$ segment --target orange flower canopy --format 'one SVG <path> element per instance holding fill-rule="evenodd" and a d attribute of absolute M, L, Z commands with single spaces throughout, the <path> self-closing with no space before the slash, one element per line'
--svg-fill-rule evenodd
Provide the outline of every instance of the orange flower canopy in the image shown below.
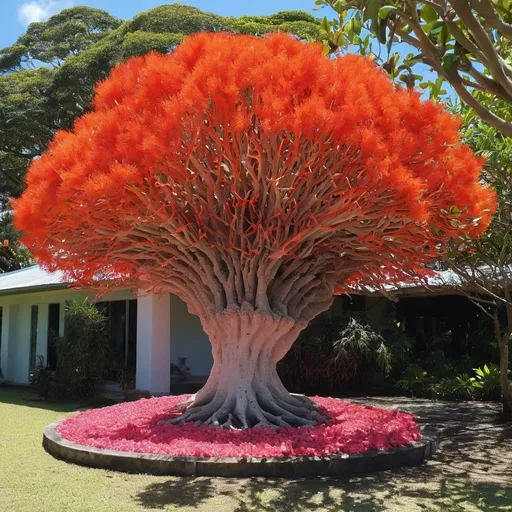
<path fill-rule="evenodd" d="M 489 224 L 496 196 L 478 182 L 482 164 L 459 139 L 459 120 L 434 103 L 422 101 L 417 93 L 396 89 L 372 62 L 352 55 L 331 60 L 322 55 L 321 46 L 303 43 L 281 33 L 260 39 L 248 36 L 204 33 L 189 37 L 170 55 L 151 54 L 122 63 L 95 89 L 94 110 L 76 121 L 73 132 L 58 132 L 49 150 L 29 168 L 26 193 L 14 203 L 16 226 L 25 232 L 25 242 L 45 268 L 63 270 L 78 284 L 106 288 L 126 284 L 142 285 L 177 294 L 200 319 L 212 345 L 214 364 L 208 381 L 179 420 L 229 427 L 309 425 L 323 419 L 310 400 L 290 395 L 279 380 L 275 367 L 310 319 L 331 306 L 333 295 L 356 283 L 378 286 L 401 279 L 416 279 L 426 272 L 425 265 L 442 255 L 450 238 L 479 235 Z"/>
<path fill-rule="evenodd" d="M 353 55 L 331 60 L 322 55 L 320 46 L 301 43 L 288 35 L 277 34 L 261 39 L 249 36 L 205 33 L 189 37 L 172 55 L 149 54 L 120 64 L 96 89 L 94 111 L 77 120 L 72 132 L 59 131 L 48 152 L 32 163 L 27 178 L 28 188 L 20 200 L 14 202 L 17 227 L 25 232 L 25 242 L 46 268 L 65 270 L 76 282 L 90 283 L 94 276 L 115 274 L 130 282 L 140 277 L 165 289 L 165 267 L 173 265 L 173 255 L 161 250 L 160 243 L 183 251 L 201 244 L 248 259 L 260 256 L 288 260 L 316 252 L 333 255 L 331 272 L 336 273 L 336 288 L 343 287 L 349 280 L 386 281 L 412 273 L 421 274 L 424 264 L 442 252 L 446 240 L 464 231 L 476 236 L 488 225 L 494 206 L 494 195 L 478 183 L 481 163 L 458 139 L 459 120 L 432 102 L 422 102 L 417 93 L 395 89 L 381 71 L 369 61 Z"/>

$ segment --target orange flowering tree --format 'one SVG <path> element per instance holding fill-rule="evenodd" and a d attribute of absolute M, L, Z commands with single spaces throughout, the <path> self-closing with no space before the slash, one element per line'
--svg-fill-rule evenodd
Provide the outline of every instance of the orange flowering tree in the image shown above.
<path fill-rule="evenodd" d="M 334 295 L 352 286 L 376 286 L 405 279 L 420 279 L 428 271 L 425 265 L 441 256 L 450 239 L 469 234 L 477 237 L 489 224 L 495 201 L 494 194 L 478 183 L 482 162 L 458 139 L 459 120 L 432 102 L 422 102 L 417 93 L 396 89 L 373 63 L 354 55 L 331 60 L 322 55 L 322 46 L 303 43 L 281 33 L 260 39 L 249 36 L 205 33 L 188 37 L 173 54 L 139 56 L 120 65 L 97 87 L 93 111 L 76 121 L 72 132 L 59 131 L 48 151 L 29 168 L 26 193 L 14 203 L 16 226 L 25 232 L 25 242 L 45 268 L 62 270 L 79 285 L 104 288 L 129 284 L 177 294 L 200 319 L 212 345 L 214 364 L 208 381 L 177 419 L 227 427 L 310 425 L 323 419 L 309 399 L 288 393 L 278 378 L 275 367 L 308 322 L 331 305 Z"/>

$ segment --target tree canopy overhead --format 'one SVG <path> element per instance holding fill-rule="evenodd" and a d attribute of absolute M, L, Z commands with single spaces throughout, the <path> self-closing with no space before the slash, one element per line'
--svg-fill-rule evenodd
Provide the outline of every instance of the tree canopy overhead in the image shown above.
<path fill-rule="evenodd" d="M 199 317 L 213 345 L 214 365 L 208 382 L 180 421 L 191 420 L 226 426 L 307 425 L 320 418 L 310 403 L 288 395 L 274 369 L 308 321 L 330 306 L 334 295 L 353 283 L 379 285 L 408 277 L 417 279 L 427 271 L 425 267 L 447 249 L 449 239 L 479 234 L 488 226 L 495 204 L 494 194 L 479 183 L 482 162 L 458 139 L 459 120 L 434 103 L 422 101 L 417 93 L 397 89 L 370 61 L 352 55 L 332 60 L 322 55 L 322 46 L 304 44 L 283 33 L 262 38 L 204 33 L 189 37 L 169 56 L 154 53 L 122 63 L 95 89 L 94 110 L 77 120 L 72 131 L 59 131 L 46 154 L 33 162 L 27 177 L 28 189 L 14 204 L 17 227 L 25 232 L 25 241 L 46 268 L 62 270 L 79 284 L 107 288 L 125 283 L 178 294 Z"/>
<path fill-rule="evenodd" d="M 508 137 L 512 138 L 512 122 L 500 111 L 498 103 L 512 103 L 512 12 L 510 0 L 316 0 L 316 5 L 332 7 L 338 15 L 330 22 L 326 17 L 322 24 L 321 37 L 325 42 L 328 51 L 334 52 L 348 44 L 354 45 L 364 54 L 373 53 L 392 77 L 412 88 L 420 78 L 418 64 L 425 64 L 438 74 L 439 78 L 436 84 L 425 82 L 421 85 L 434 88 L 439 92 L 443 79 L 450 84 L 462 100 L 476 112 L 479 117 Z M 400 51 L 390 52 L 397 42 L 403 43 Z M 388 57 L 381 59 L 382 53 Z"/>
<path fill-rule="evenodd" d="M 150 51 L 168 53 L 188 35 L 200 31 L 228 31 L 260 35 L 276 30 L 292 32 L 301 38 L 315 35 L 319 23 L 310 15 L 300 11 L 283 12 L 268 16 L 225 17 L 203 12 L 196 8 L 178 4 L 161 6 L 139 14 L 129 21 L 122 22 L 103 10 L 82 6 L 65 10 L 44 22 L 33 23 L 14 45 L 0 50 L 0 195 L 0 205 L 4 206 L 10 196 L 18 197 L 23 188 L 25 171 L 30 161 L 46 150 L 57 129 L 70 129 L 74 119 L 90 109 L 94 84 L 107 76 L 115 65 L 128 57 L 145 54 Z"/>
<path fill-rule="evenodd" d="M 113 17 L 105 11 L 84 6 L 80 6 L 64 10 L 58 14 L 52 16 L 48 21 L 30 23 L 26 33 L 19 37 L 15 44 L 0 50 L 0 72 L 10 72 L 28 68 L 33 68 L 37 62 L 56 67 L 63 63 L 68 57 L 77 55 L 90 47 L 120 25 L 121 21 Z"/>

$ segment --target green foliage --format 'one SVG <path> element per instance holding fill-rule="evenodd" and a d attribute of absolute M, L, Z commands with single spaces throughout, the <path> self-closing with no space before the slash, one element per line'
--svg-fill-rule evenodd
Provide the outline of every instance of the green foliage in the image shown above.
<path fill-rule="evenodd" d="M 301 334 L 288 353 L 278 365 L 279 374 L 287 387 L 296 391 L 320 393 L 340 392 L 349 388 L 360 387 L 369 384 L 377 371 L 388 372 L 392 357 L 383 337 L 373 330 L 366 318 L 360 315 L 352 317 L 343 317 L 335 320 L 322 316 L 316 318 Z"/>
<path fill-rule="evenodd" d="M 448 371 L 439 373 L 434 372 L 430 373 L 420 366 L 415 364 L 409 367 L 404 377 L 397 382 L 398 387 L 415 397 L 435 398 L 446 400 L 500 400 L 501 393 L 499 367 L 494 364 L 485 364 L 480 368 L 474 368 L 472 377 L 467 373 L 461 373 L 452 378 L 456 370 L 448 367 Z"/>
<path fill-rule="evenodd" d="M 474 369 L 475 373 L 474 387 L 478 390 L 481 397 L 487 399 L 499 399 L 501 387 L 500 386 L 500 373 L 499 366 L 492 364 L 482 366 L 484 367 Z"/>
<path fill-rule="evenodd" d="M 445 378 L 437 383 L 432 385 L 430 390 L 433 396 L 440 399 L 451 400 L 472 400 L 475 396 L 475 378 L 471 377 L 467 374 L 461 374 L 453 378 Z"/>
<path fill-rule="evenodd" d="M 46 147 L 54 132 L 54 124 L 55 114 L 54 105 L 50 100 L 49 95 L 52 79 L 52 71 L 46 68 L 40 68 L 33 70 L 25 70 L 6 75 L 0 76 L 0 206 L 6 208 L 9 197 L 19 195 L 23 188 L 23 181 L 26 168 L 31 159 L 41 153 Z"/>
<path fill-rule="evenodd" d="M 110 344 L 104 316 L 89 299 L 70 301 L 65 308 L 65 319 L 64 336 L 56 340 L 57 355 L 56 386 L 56 395 L 61 398 L 90 397 L 94 396 L 96 386 L 104 380 L 108 367 L 108 360 Z"/>
<path fill-rule="evenodd" d="M 389 347 L 390 359 L 389 363 L 391 375 L 395 377 L 401 375 L 409 365 L 413 353 L 415 342 L 415 338 L 408 336 L 404 329 L 403 324 L 399 321 L 394 320 L 389 324 L 391 325 L 382 331 L 382 336 L 385 340 L 387 347 Z"/>
<path fill-rule="evenodd" d="M 182 41 L 184 36 L 182 34 L 162 33 L 155 33 L 140 31 L 127 33 L 123 40 L 121 49 L 124 56 L 129 57 L 135 56 L 152 51 L 156 51 L 162 53 L 166 53 L 170 52 Z"/>
<path fill-rule="evenodd" d="M 512 18 L 509 0 L 495 0 L 491 2 L 445 2 L 438 0 L 412 2 L 407 0 L 316 0 L 315 4 L 322 8 L 328 7 L 334 15 L 333 19 L 324 18 L 317 37 L 323 44 L 326 53 L 355 52 L 372 57 L 398 85 L 413 88 L 418 85 L 430 93 L 431 99 L 438 100 L 452 93 L 442 84 L 450 84 L 463 101 L 475 109 L 479 116 L 506 136 L 512 137 L 512 122 L 506 112 L 501 111 L 497 101 L 512 102 L 512 34 L 509 28 Z M 424 80 L 422 73 L 426 66 L 439 75 L 435 81 Z M 399 52 L 392 53 L 392 47 L 401 44 Z M 404 52 L 404 47 L 409 49 L 410 53 Z"/>
<path fill-rule="evenodd" d="M 39 355 L 38 354 L 36 368 L 31 372 L 30 379 L 31 386 L 39 395 L 39 396 L 47 400 L 53 400 L 58 398 L 57 391 L 55 372 L 50 371 L 45 365 L 43 356 Z"/>
<path fill-rule="evenodd" d="M 335 372 L 340 375 L 342 381 L 354 381 L 363 370 L 363 366 L 368 363 L 374 363 L 375 367 L 379 368 L 387 372 L 390 368 L 391 359 L 391 355 L 383 337 L 375 331 L 364 319 L 352 317 L 348 320 L 348 325 L 340 332 L 339 337 L 333 342 L 334 359 L 331 363 Z"/>
<path fill-rule="evenodd" d="M 463 121 L 463 130 L 464 140 L 477 155 L 484 157 L 486 161 L 482 178 L 488 185 L 496 190 L 499 202 L 497 210 L 490 227 L 480 239 L 467 241 L 469 251 L 464 252 L 464 259 L 468 259 L 467 263 L 490 265 L 501 273 L 498 267 L 504 267 L 512 264 L 512 139 L 501 135 L 496 129 L 481 121 L 470 108 L 457 104 L 453 109 L 456 113 L 460 113 Z M 512 121 L 512 106 L 502 101 L 493 102 L 499 110 Z"/>
<path fill-rule="evenodd" d="M 432 384 L 432 378 L 421 366 L 413 364 L 409 366 L 404 377 L 397 382 L 397 386 L 401 388 L 414 397 L 425 397 Z"/>
<path fill-rule="evenodd" d="M 31 264 L 30 254 L 26 248 L 19 242 L 20 234 L 12 227 L 12 213 L 9 211 L 0 216 L 0 273 L 9 272 Z"/>
<path fill-rule="evenodd" d="M 79 54 L 100 40 L 112 30 L 118 27 L 121 22 L 102 10 L 83 6 L 79 6 L 64 10 L 51 17 L 48 21 L 31 23 L 28 28 L 26 33 L 19 38 L 14 45 L 0 50 L 0 72 L 10 72 L 34 66 L 37 61 L 53 66 L 58 66 L 70 56 Z"/>

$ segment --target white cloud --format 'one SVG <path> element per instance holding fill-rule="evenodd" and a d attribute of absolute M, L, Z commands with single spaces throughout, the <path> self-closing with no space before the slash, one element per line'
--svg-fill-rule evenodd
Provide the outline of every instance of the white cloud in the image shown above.
<path fill-rule="evenodd" d="M 58 13 L 62 10 L 74 6 L 74 0 L 31 0 L 33 1 L 24 2 L 18 9 L 18 17 L 21 23 L 28 26 L 30 23 L 44 21 L 54 14 Z"/>

